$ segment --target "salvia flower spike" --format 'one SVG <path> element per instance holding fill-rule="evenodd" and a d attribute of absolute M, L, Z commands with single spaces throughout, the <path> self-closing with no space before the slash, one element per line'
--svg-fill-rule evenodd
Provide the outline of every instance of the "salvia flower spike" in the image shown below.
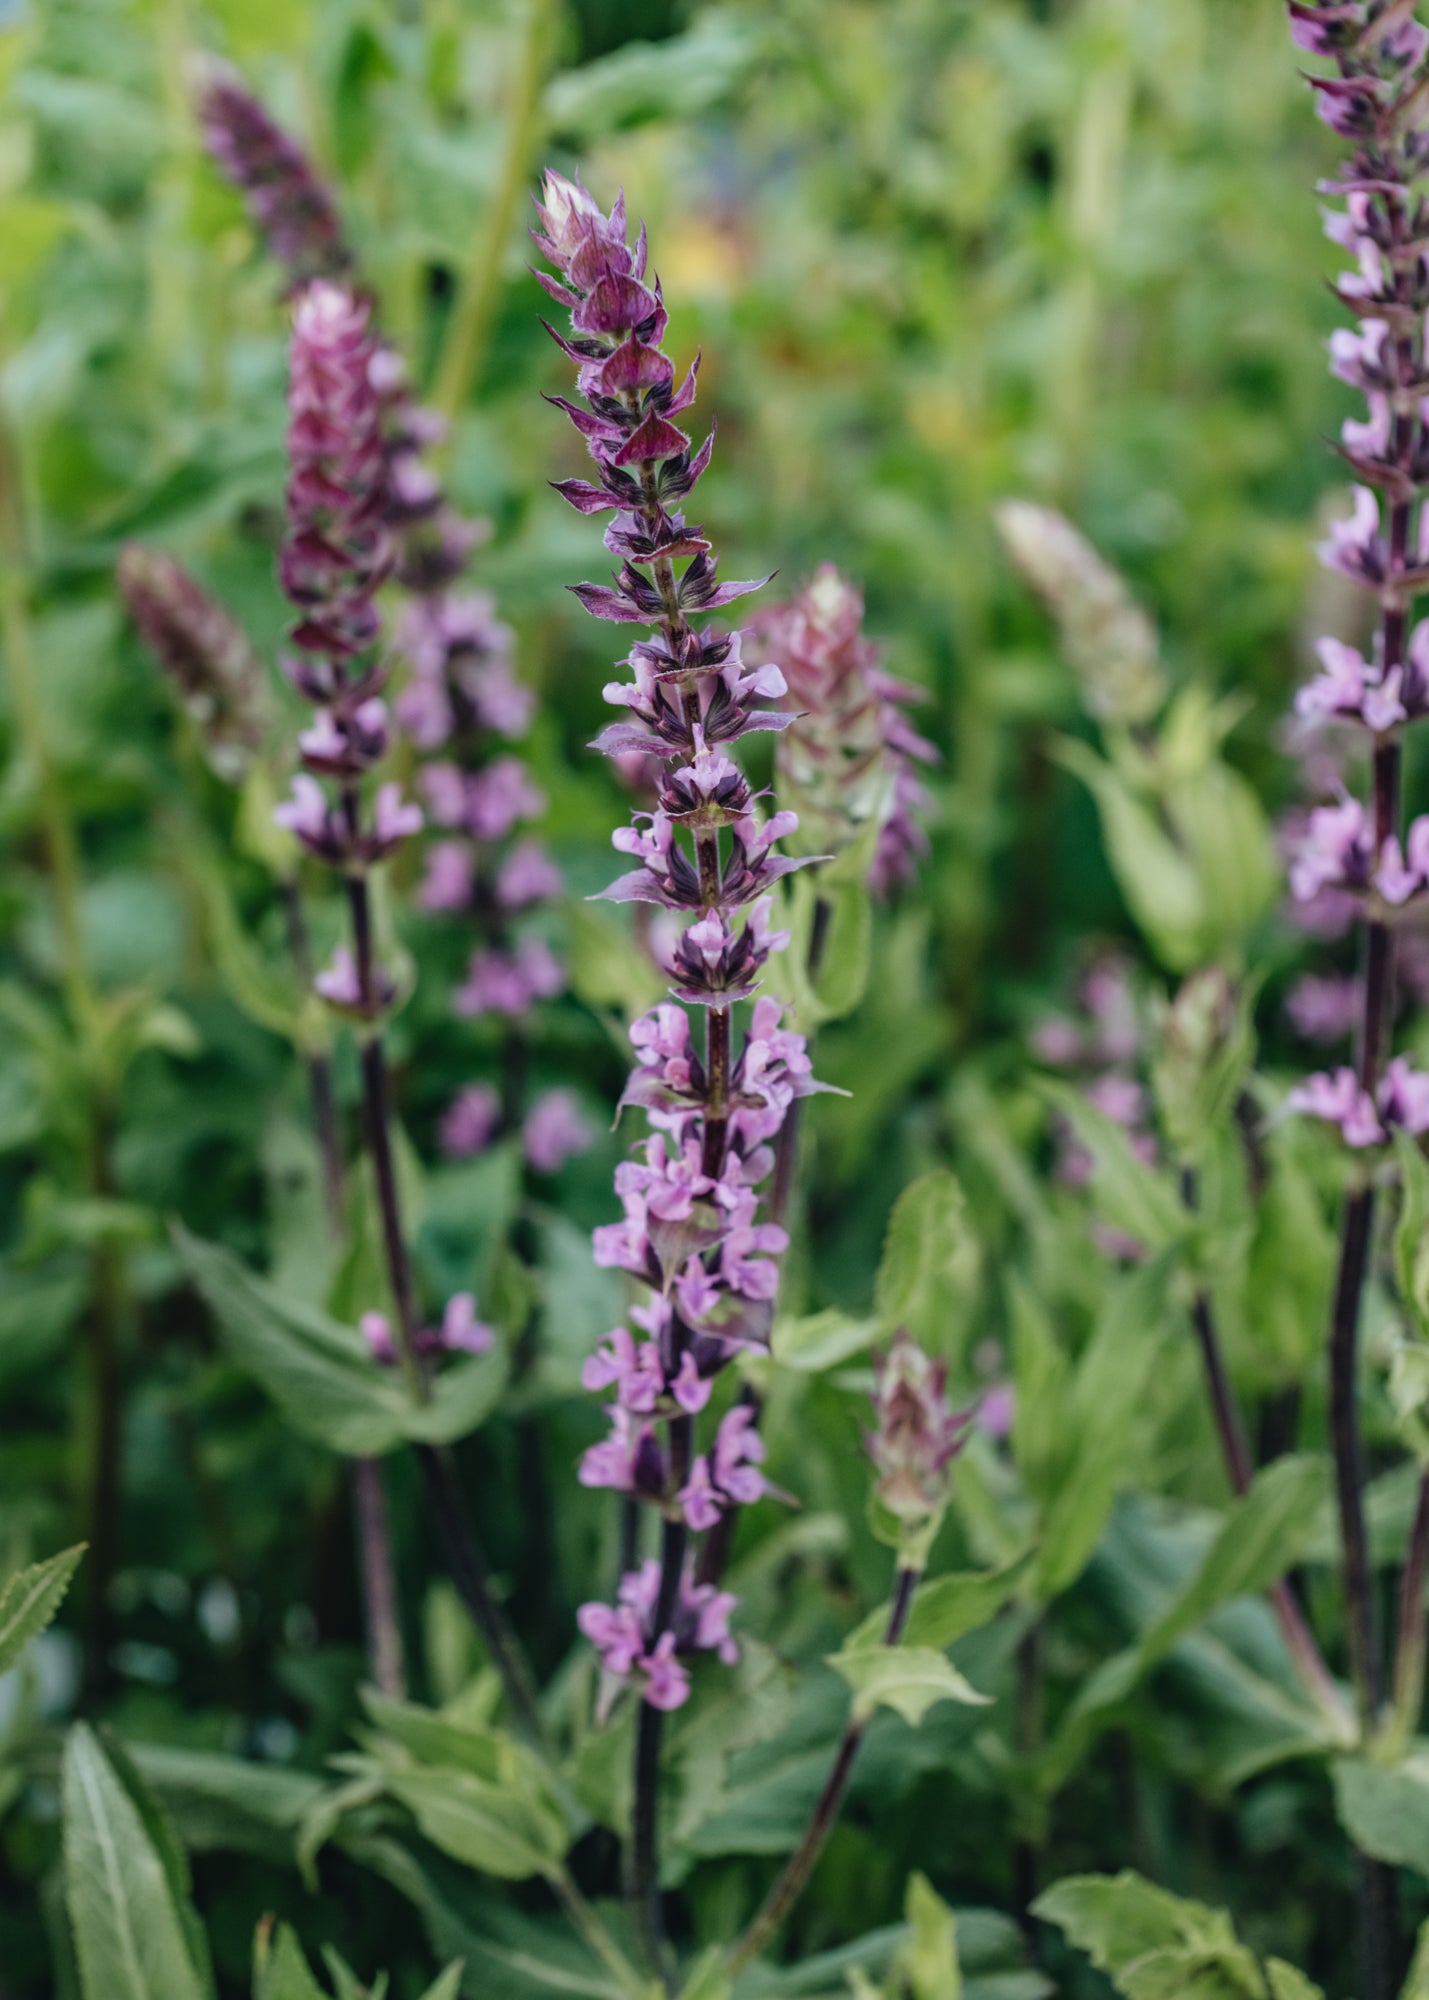
<path fill-rule="evenodd" d="M 283 661 L 288 679 L 315 710 L 313 723 L 298 740 L 303 770 L 294 780 L 292 795 L 274 815 L 309 851 L 356 882 L 422 828 L 422 814 L 391 781 L 378 784 L 369 800 L 365 780 L 387 753 L 390 735 L 375 595 L 390 567 L 380 403 L 372 378 L 376 345 L 366 304 L 340 284 L 317 279 L 296 298 L 290 354 L 288 534 L 279 565 L 283 587 L 301 614 L 289 637 L 296 652 Z M 369 924 L 358 925 L 352 953 L 341 952 L 316 984 L 328 1002 L 358 1020 L 376 1020 L 392 1002 L 393 982 L 376 962 Z"/>
<path fill-rule="evenodd" d="M 245 632 L 222 607 L 171 556 L 131 543 L 122 550 L 116 573 L 118 586 L 137 629 L 187 711 L 211 769 L 226 782 L 239 783 L 267 741 L 276 718 L 267 676 Z"/>
<path fill-rule="evenodd" d="M 863 631 L 863 594 L 828 563 L 793 601 L 764 614 L 754 622 L 755 644 L 778 666 L 788 685 L 786 704 L 795 718 L 778 744 L 778 792 L 798 813 L 802 846 L 835 853 L 849 847 L 871 820 L 877 827 L 869 880 L 876 893 L 885 895 L 909 878 L 928 842 L 920 818 L 928 799 L 916 768 L 937 761 L 936 749 L 912 728 L 903 709 L 918 699 L 919 690 L 883 672 L 878 649 Z"/>
<path fill-rule="evenodd" d="M 197 110 L 204 143 L 223 176 L 241 193 L 251 222 L 295 290 L 315 277 L 341 278 L 353 263 L 331 192 L 299 144 L 277 124 L 235 71 L 206 57 L 200 77 Z"/>
<path fill-rule="evenodd" d="M 785 676 L 774 665 L 747 666 L 742 634 L 696 624 L 759 586 L 720 580 L 709 540 L 682 510 L 709 462 L 713 433 L 698 448 L 677 422 L 695 400 L 696 366 L 679 379 L 663 347 L 667 318 L 658 280 L 648 274 L 645 233 L 629 244 L 622 200 L 606 216 L 585 188 L 555 173 L 546 175 L 535 240 L 560 275 L 540 280 L 570 317 L 570 334 L 550 330 L 576 368 L 581 404 L 557 399 L 590 449 L 595 477 L 563 481 L 557 489 L 581 514 L 609 513 L 605 542 L 618 566 L 610 583 L 580 583 L 575 593 L 595 618 L 645 628 L 605 696 L 619 714 L 595 745 L 613 758 L 636 753 L 659 760 L 657 802 L 613 838 L 634 865 L 606 895 L 660 905 L 682 925 L 672 954 L 674 995 L 632 1027 L 637 1065 L 623 1101 L 643 1108 L 653 1131 L 615 1175 L 623 1218 L 595 1231 L 596 1262 L 631 1274 L 649 1295 L 586 1364 L 585 1385 L 608 1398 L 611 1433 L 583 1458 L 580 1479 L 649 1502 L 666 1520 L 661 1565 L 626 1576 L 615 1606 L 587 1605 L 581 1620 L 608 1673 L 635 1685 L 653 1708 L 678 1706 L 687 1691 L 686 1656 L 703 1648 L 729 1657 L 728 1603 L 689 1566 L 688 1538 L 765 1493 L 764 1449 L 751 1408 L 741 1403 L 717 1420 L 702 1451 L 694 1433 L 718 1375 L 741 1348 L 767 1346 L 785 1231 L 760 1218 L 760 1185 L 772 1167 L 772 1142 L 793 1100 L 814 1088 L 802 1037 L 783 1025 L 780 1004 L 758 991 L 766 960 L 788 940 L 773 924 L 772 886 L 799 862 L 780 855 L 777 844 L 798 825 L 792 812 L 761 819 L 753 792 L 730 752 L 748 731 L 787 729 Z M 738 1050 L 731 1030 L 735 1003 L 754 1001 Z"/>
<path fill-rule="evenodd" d="M 1308 77 L 1322 118 L 1351 145 L 1343 170 L 1323 191 L 1340 203 L 1326 217 L 1327 232 L 1354 262 L 1336 285 L 1337 296 L 1359 323 L 1331 337 L 1331 372 L 1363 394 L 1366 412 L 1341 430 L 1340 452 L 1355 481 L 1350 517 L 1333 525 L 1319 552 L 1324 563 L 1375 596 L 1380 616 L 1369 655 L 1334 637 L 1319 642 L 1320 669 L 1294 704 L 1302 722 L 1356 728 L 1368 744 L 1375 776 L 1371 802 L 1344 795 L 1310 813 L 1289 857 L 1292 894 L 1307 909 L 1333 897 L 1357 906 L 1367 926 L 1366 990 L 1356 1068 L 1315 1076 L 1291 1093 L 1291 1107 L 1336 1124 L 1352 1149 L 1382 1146 L 1397 1125 L 1417 1134 L 1429 1128 L 1429 1081 L 1389 1055 L 1394 933 L 1400 916 L 1429 896 L 1429 817 L 1400 825 L 1400 742 L 1405 728 L 1429 712 L 1429 624 L 1410 625 L 1410 607 L 1429 581 L 1429 434 L 1423 412 L 1429 271 L 1422 249 L 1429 213 L 1419 187 L 1429 165 L 1429 34 L 1404 7 L 1381 0 L 1289 1 L 1292 33 L 1298 48 L 1333 62 L 1333 73 Z"/>

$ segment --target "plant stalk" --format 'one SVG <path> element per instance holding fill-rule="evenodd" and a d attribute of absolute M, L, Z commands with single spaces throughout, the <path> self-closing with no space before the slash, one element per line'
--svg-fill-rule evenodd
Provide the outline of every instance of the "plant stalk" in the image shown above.
<path fill-rule="evenodd" d="M 529 1669 L 491 1586 L 485 1560 L 469 1521 L 449 1449 L 420 1443 L 415 1448 L 452 1578 L 500 1675 L 518 1727 L 546 1754 L 550 1754 Z M 368 1033 L 360 1047 L 366 1132 L 376 1188 L 387 1274 L 398 1322 L 398 1350 L 413 1396 L 421 1403 L 430 1399 L 430 1383 L 416 1342 L 419 1331 L 414 1281 L 403 1228 L 391 1134 L 390 1092 L 383 1041 L 379 1033 Z M 369 999 L 376 993 L 370 897 L 366 877 L 358 873 L 347 878 L 359 993 Z M 349 798 L 349 814 L 356 812 L 356 798 Z"/>
<path fill-rule="evenodd" d="M 799 1845 L 790 1858 L 752 1922 L 731 1949 L 726 1966 L 730 1978 L 736 1977 L 764 1948 L 775 1935 L 805 1887 L 837 1821 L 847 1787 L 868 1723 L 856 1720 L 847 1727 L 834 1762 Z M 891 1648 L 899 1643 L 911 1609 L 919 1573 L 904 1566 L 898 1573 L 895 1595 L 882 1644 Z"/>
<path fill-rule="evenodd" d="M 369 1665 L 377 1688 L 392 1699 L 403 1699 L 407 1688 L 389 1509 L 382 1467 L 377 1459 L 359 1458 L 353 1461 L 354 1512 Z M 340 1248 L 346 1236 L 343 1156 L 330 1059 L 325 1051 L 309 1049 L 305 1055 L 314 1128 L 320 1156 L 325 1213 L 332 1243 Z M 310 990 L 313 976 L 312 952 L 297 881 L 286 877 L 280 884 L 291 957 L 303 991 Z"/>
<path fill-rule="evenodd" d="M 540 104 L 554 19 L 553 0 L 526 0 L 526 15 L 518 68 L 511 93 L 505 152 L 498 187 L 485 211 L 469 263 L 463 271 L 433 383 L 432 404 L 451 425 L 464 407 L 480 376 L 500 293 L 502 264 L 541 125 Z"/>
<path fill-rule="evenodd" d="M 1253 1471 L 1242 1415 L 1230 1380 L 1210 1303 L 1205 1293 L 1198 1293 L 1192 1307 L 1192 1318 L 1202 1356 L 1214 1421 L 1232 1491 L 1243 1498 L 1252 1483 Z M 1312 1635 L 1290 1581 L 1282 1577 L 1266 1594 L 1302 1683 L 1339 1738 L 1347 1742 L 1353 1739 L 1354 1722 Z"/>

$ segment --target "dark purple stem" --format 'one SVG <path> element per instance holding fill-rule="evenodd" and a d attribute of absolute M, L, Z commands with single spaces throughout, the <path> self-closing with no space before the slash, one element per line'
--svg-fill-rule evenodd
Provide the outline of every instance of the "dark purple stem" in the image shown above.
<path fill-rule="evenodd" d="M 1192 1317 L 1204 1365 L 1214 1421 L 1232 1490 L 1239 1498 L 1249 1490 L 1254 1475 L 1242 1417 L 1224 1359 L 1215 1322 L 1207 1296 L 1202 1292 L 1193 1302 Z M 1341 1696 L 1322 1657 L 1289 1580 L 1280 1579 L 1267 1595 L 1301 1680 L 1326 1716 L 1342 1731 L 1349 1722 Z"/>
<path fill-rule="evenodd" d="M 354 1504 L 368 1657 L 377 1687 L 391 1698 L 402 1699 L 407 1689 L 390 1516 L 382 1468 L 378 1459 L 358 1458 L 353 1462 Z M 305 1056 L 315 1132 L 319 1146 L 326 1217 L 333 1242 L 341 1246 L 346 1233 L 343 1157 L 330 1060 L 325 1052 L 311 1049 Z M 301 986 L 307 991 L 312 985 L 313 961 L 301 896 L 296 882 L 287 878 L 281 885 L 290 952 Z"/>
<path fill-rule="evenodd" d="M 779 1930 L 807 1883 L 838 1818 L 852 1771 L 868 1725 L 862 1721 L 850 1723 L 843 1737 L 833 1765 L 802 1838 L 751 1924 L 732 1948 L 727 1969 L 733 1977 L 756 1957 Z M 890 1648 L 899 1644 L 911 1608 L 920 1572 L 901 1567 L 883 1643 Z"/>
<path fill-rule="evenodd" d="M 489 1572 L 468 1516 L 449 1449 L 419 1443 L 415 1448 L 452 1579 L 497 1669 L 519 1726 L 538 1746 L 546 1741 L 529 1669 L 491 1586 Z M 415 1393 L 424 1400 L 431 1391 L 417 1345 L 418 1324 L 413 1276 L 403 1228 L 391 1135 L 390 1092 L 383 1043 L 379 1033 L 370 1033 L 361 1048 L 366 1131 L 374 1175 L 388 1278 L 396 1311 L 401 1354 Z M 358 989 L 365 1001 L 375 998 L 374 966 L 370 902 L 365 875 L 347 877 Z"/>
<path fill-rule="evenodd" d="M 642 1699 L 636 1726 L 629 1897 L 650 1967 L 673 1990 L 666 1961 L 664 1919 L 658 1876 L 658 1802 L 664 1711 Z M 660 1590 L 655 1615 L 655 1634 L 663 1633 L 673 1621 L 689 1535 L 683 1519 L 666 1517 L 662 1525 Z M 672 1437 L 677 1428 L 690 1429 L 688 1418 L 671 1425 Z M 685 1438 L 685 1455 L 688 1459 L 689 1437 Z"/>

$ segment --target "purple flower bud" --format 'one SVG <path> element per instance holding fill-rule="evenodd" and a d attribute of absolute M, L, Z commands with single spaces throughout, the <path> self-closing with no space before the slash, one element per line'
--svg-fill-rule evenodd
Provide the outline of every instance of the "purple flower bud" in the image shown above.
<path fill-rule="evenodd" d="M 522 1128 L 523 1146 L 528 1163 L 534 1171 L 547 1174 L 556 1173 L 569 1159 L 588 1149 L 594 1136 L 588 1121 L 582 1116 L 573 1093 L 564 1089 L 552 1089 L 540 1097 L 527 1115 Z"/>
<path fill-rule="evenodd" d="M 245 634 L 229 614 L 170 557 L 131 543 L 122 550 L 116 572 L 117 584 L 136 627 L 179 697 L 195 728 L 206 759 L 215 773 L 229 783 L 239 783 L 272 729 L 273 707 L 265 672 Z"/>
<path fill-rule="evenodd" d="M 951 1463 L 966 1441 L 973 1412 L 954 1413 L 946 1397 L 946 1363 L 933 1361 L 906 1332 L 899 1332 L 886 1356 L 876 1358 L 877 1384 L 874 1395 L 875 1425 L 865 1440 L 877 1474 L 877 1496 L 882 1506 L 908 1526 L 922 1523 L 939 1514 L 949 1498 Z"/>
<path fill-rule="evenodd" d="M 293 289 L 318 276 L 340 277 L 352 262 L 332 198 L 301 147 L 272 120 L 260 102 L 244 86 L 236 73 L 209 60 L 198 104 L 198 115 L 204 142 L 220 171 L 242 194 L 252 222 L 274 259 L 284 266 Z"/>
<path fill-rule="evenodd" d="M 909 728 L 899 707 L 918 698 L 918 691 L 882 673 L 877 648 L 862 634 L 863 596 L 830 565 L 824 565 L 801 595 L 789 605 L 765 614 L 755 627 L 758 644 L 786 682 L 785 702 L 794 717 L 778 748 L 779 794 L 797 806 L 807 848 L 838 852 L 849 845 L 871 817 L 880 823 L 880 839 L 872 875 L 878 893 L 887 893 L 910 873 L 914 858 L 927 847 L 917 815 L 927 799 L 913 766 L 937 761 L 934 748 Z"/>
<path fill-rule="evenodd" d="M 494 1346 L 495 1334 L 491 1327 L 477 1320 L 474 1296 L 467 1291 L 452 1295 L 445 1308 L 440 1333 L 440 1345 L 447 1350 L 475 1355 L 486 1353 Z"/>
<path fill-rule="evenodd" d="M 426 851 L 425 872 L 417 891 L 417 901 L 421 907 L 431 912 L 452 912 L 466 909 L 472 901 L 475 883 L 474 858 L 470 847 L 463 839 L 440 840 Z"/>
<path fill-rule="evenodd" d="M 374 1360 L 381 1366 L 395 1366 L 398 1358 L 390 1324 L 386 1316 L 380 1312 L 370 1311 L 362 1315 L 359 1322 L 359 1329 Z"/>
<path fill-rule="evenodd" d="M 450 1158 L 467 1158 L 483 1152 L 491 1142 L 500 1121 L 501 1107 L 498 1093 L 490 1085 L 466 1085 L 457 1094 L 443 1117 L 440 1132 L 442 1151 Z"/>

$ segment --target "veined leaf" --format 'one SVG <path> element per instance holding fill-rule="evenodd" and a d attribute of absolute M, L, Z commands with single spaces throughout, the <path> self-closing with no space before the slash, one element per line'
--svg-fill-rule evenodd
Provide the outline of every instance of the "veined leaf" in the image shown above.
<path fill-rule="evenodd" d="M 1143 1638 L 1140 1649 L 1144 1666 L 1163 1656 L 1183 1635 L 1221 1605 L 1241 1596 L 1256 1594 L 1278 1581 L 1299 1559 L 1314 1524 L 1316 1510 L 1329 1492 L 1330 1468 L 1326 1457 L 1303 1455 L 1280 1458 L 1260 1471 L 1246 1495 L 1235 1502 L 1191 1583 Z"/>
<path fill-rule="evenodd" d="M 902 1638 L 907 1645 L 946 1649 L 960 1638 L 986 1624 L 1002 1609 L 1031 1570 L 1036 1551 L 1028 1550 L 994 1570 L 952 1573 L 919 1584 Z M 890 1607 L 886 1605 L 864 1619 L 844 1644 L 845 1653 L 881 1645 Z"/>
<path fill-rule="evenodd" d="M 1342 1758 L 1334 1767 L 1336 1807 L 1342 1824 L 1358 1848 L 1382 1861 L 1414 1869 L 1429 1877 L 1429 1746 L 1421 1746 L 1415 1754 L 1396 1765 L 1382 1766 L 1358 1759 Z"/>
<path fill-rule="evenodd" d="M 0 1674 L 12 1667 L 30 1641 L 47 1627 L 56 1614 L 87 1545 L 81 1543 L 45 1561 L 26 1568 L 9 1578 L 0 1594 Z"/>
<path fill-rule="evenodd" d="M 875 1315 L 885 1336 L 905 1327 L 941 1352 L 947 1352 L 949 1326 L 957 1323 L 960 1308 L 975 1286 L 979 1253 L 967 1221 L 965 1197 L 955 1177 L 943 1168 L 916 1179 L 900 1194 L 890 1217 L 875 1286 Z"/>
<path fill-rule="evenodd" d="M 1171 1895 L 1128 1870 L 1114 1877 L 1073 1877 L 1056 1884 L 1033 1904 L 1034 1913 L 1059 1927 L 1130 2000 L 1264 2000 L 1265 1985 L 1253 1955 L 1237 1941 L 1227 1913 Z"/>
<path fill-rule="evenodd" d="M 62 1773 L 66 1896 L 85 2000 L 207 2000 L 207 1988 L 190 1954 L 183 1921 L 164 1862 L 148 1834 L 139 1811 L 86 1724 L 76 1724 L 66 1743 Z"/>
<path fill-rule="evenodd" d="M 844 1651 L 830 1657 L 828 1662 L 848 1683 L 854 1694 L 852 1713 L 854 1722 L 866 1722 L 880 1705 L 891 1707 L 915 1728 L 933 1704 L 946 1699 L 969 1705 L 990 1705 L 992 1698 L 977 1692 L 940 1652 L 929 1647 L 898 1646 Z"/>

